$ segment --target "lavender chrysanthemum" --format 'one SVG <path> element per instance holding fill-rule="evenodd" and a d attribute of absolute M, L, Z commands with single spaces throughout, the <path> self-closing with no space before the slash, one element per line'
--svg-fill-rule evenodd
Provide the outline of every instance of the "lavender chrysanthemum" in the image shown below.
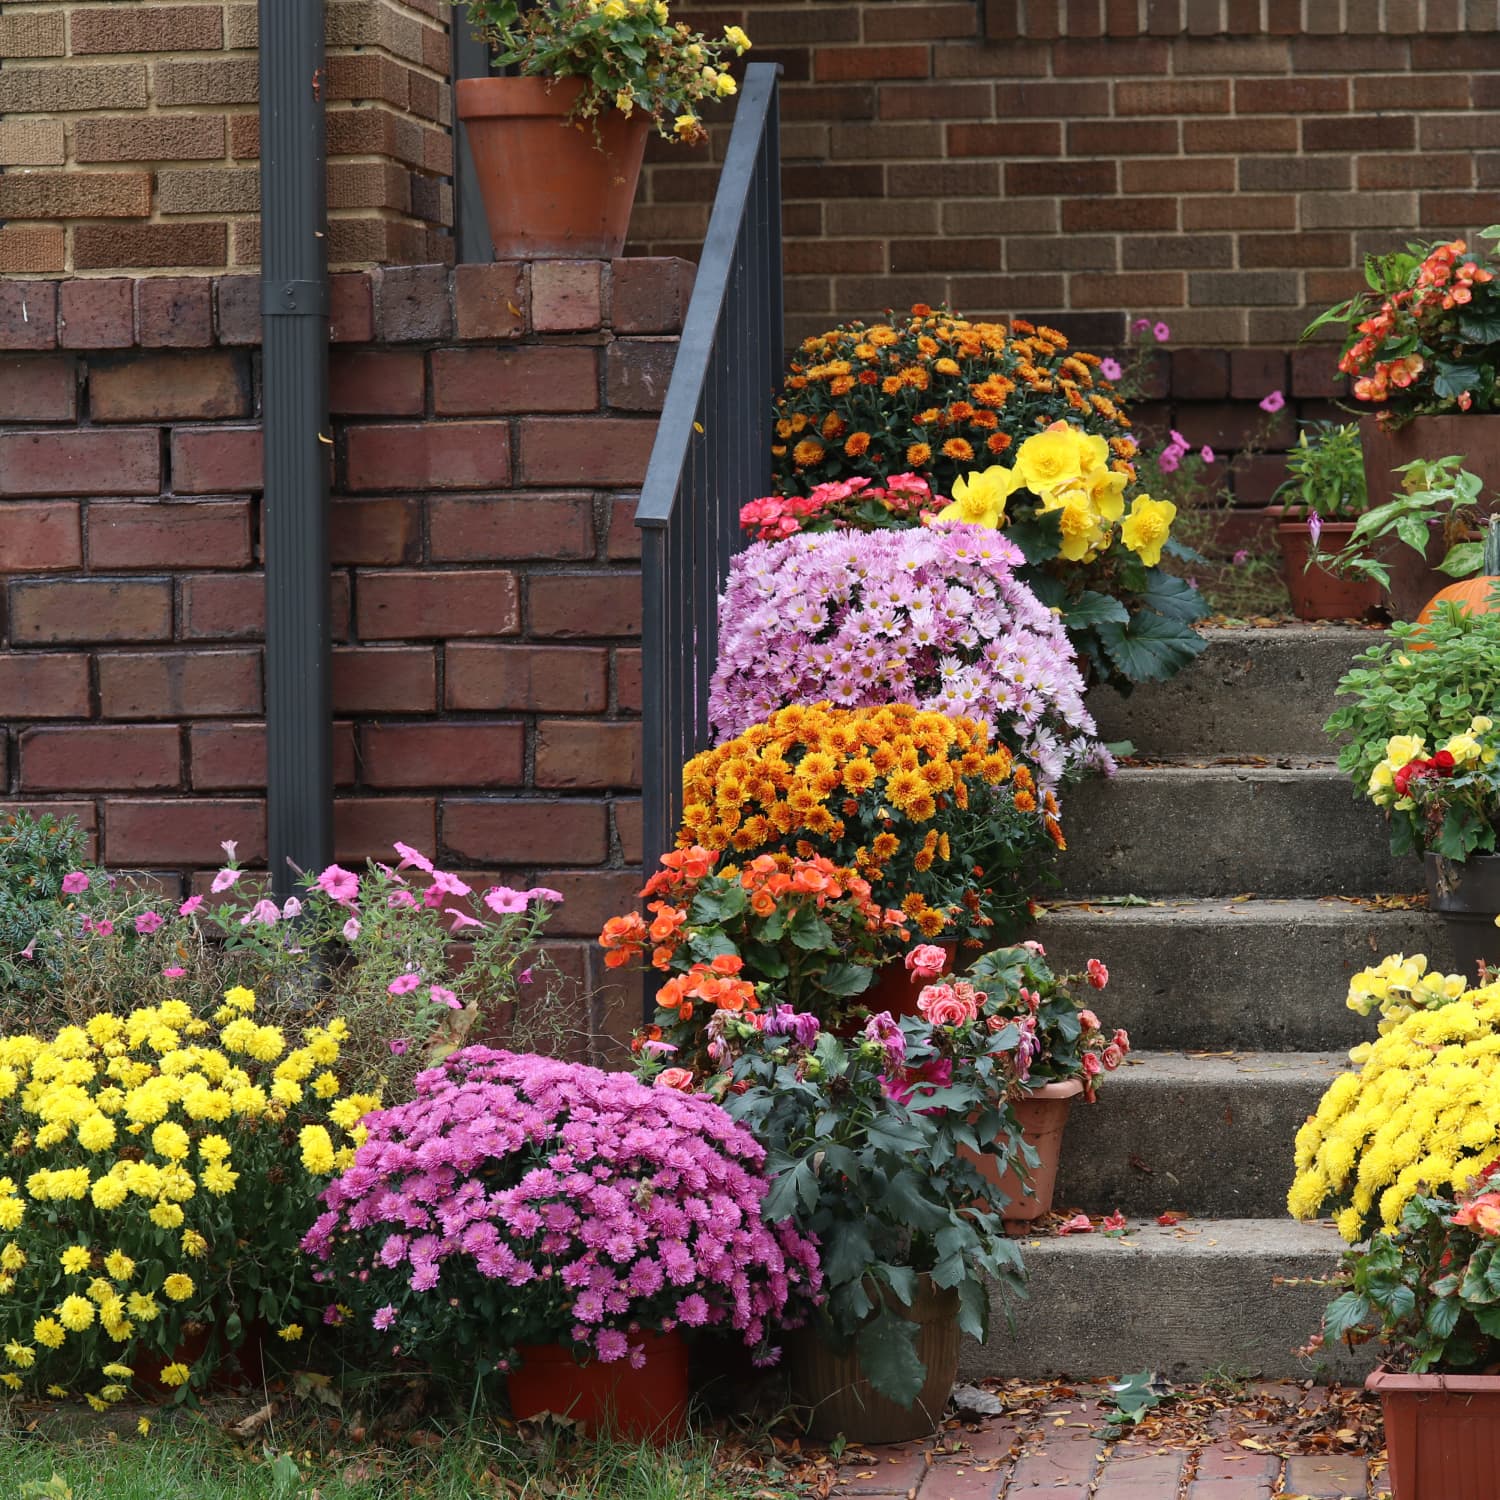
<path fill-rule="evenodd" d="M 1084 683 L 1061 621 L 1011 571 L 1024 560 L 1015 544 L 988 528 L 955 523 L 917 529 L 813 534 L 756 544 L 735 557 L 720 608 L 719 658 L 710 693 L 710 716 L 722 743 L 786 705 L 830 700 L 843 708 L 900 703 L 984 721 L 998 738 L 1033 761 L 1045 788 L 1086 767 L 1112 768 L 1084 702 Z"/>

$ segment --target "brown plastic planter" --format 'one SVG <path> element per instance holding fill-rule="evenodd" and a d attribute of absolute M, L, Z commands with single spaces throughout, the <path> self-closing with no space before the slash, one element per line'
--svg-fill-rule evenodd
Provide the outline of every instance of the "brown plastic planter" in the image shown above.
<path fill-rule="evenodd" d="M 1277 520 L 1277 536 L 1282 555 L 1284 574 L 1296 618 L 1309 621 L 1362 618 L 1381 603 L 1382 591 L 1374 581 L 1337 574 L 1315 565 L 1307 566 L 1312 549 L 1311 528 L 1306 521 L 1285 521 L 1282 507 L 1268 507 L 1268 514 Z M 1338 552 L 1347 544 L 1355 522 L 1324 522 L 1320 536 L 1324 553 Z"/>
<path fill-rule="evenodd" d="M 1384 1416 L 1392 1500 L 1495 1500 L 1500 1493 L 1500 1376 L 1417 1375 L 1376 1372 L 1367 1377 L 1366 1388 L 1380 1395 Z"/>

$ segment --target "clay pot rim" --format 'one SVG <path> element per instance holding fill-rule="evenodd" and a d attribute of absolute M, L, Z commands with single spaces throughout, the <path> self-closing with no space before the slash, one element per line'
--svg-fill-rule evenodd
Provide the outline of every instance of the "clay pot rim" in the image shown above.
<path fill-rule="evenodd" d="M 1032 1088 L 1026 1088 L 1022 1098 L 1027 1099 L 1060 1100 L 1072 1099 L 1084 1093 L 1084 1083 L 1079 1077 L 1054 1082 Z"/>
<path fill-rule="evenodd" d="M 1436 1372 L 1416 1374 L 1387 1371 L 1375 1371 L 1366 1377 L 1365 1388 L 1373 1392 L 1429 1392 L 1443 1390 L 1459 1393 L 1481 1393 L 1500 1394 L 1500 1375 L 1467 1375 Z"/>
<path fill-rule="evenodd" d="M 530 117 L 564 117 L 569 111 L 585 86 L 585 80 L 578 77 L 513 77 L 495 76 L 455 80 L 455 97 L 456 113 L 463 119 Z"/>

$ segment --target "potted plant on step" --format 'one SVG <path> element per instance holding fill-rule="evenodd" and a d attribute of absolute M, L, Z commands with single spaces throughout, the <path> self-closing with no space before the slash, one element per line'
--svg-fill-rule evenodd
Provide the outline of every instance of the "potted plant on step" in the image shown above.
<path fill-rule="evenodd" d="M 798 1316 L 787 1300 L 812 1299 L 819 1281 L 815 1245 L 777 1214 L 761 1215 L 767 1188 L 762 1147 L 710 1100 L 574 1063 L 472 1046 L 419 1076 L 413 1102 L 367 1117 L 368 1137 L 351 1168 L 331 1183 L 303 1247 L 322 1264 L 330 1298 L 353 1309 L 352 1321 L 380 1343 L 461 1371 L 465 1379 L 505 1370 L 514 1417 L 550 1412 L 632 1437 L 676 1435 L 683 1426 L 690 1392 L 684 1332 L 729 1326 L 766 1362 L 775 1360 L 775 1330 Z"/>
<path fill-rule="evenodd" d="M 1364 654 L 1339 683 L 1339 695 L 1354 700 L 1331 716 L 1325 728 L 1345 740 L 1338 765 L 1354 779 L 1357 795 L 1366 795 L 1390 816 L 1392 852 L 1423 856 L 1432 908 L 1444 917 L 1454 954 L 1471 977 L 1478 962 L 1500 958 L 1500 934 L 1493 925 L 1500 908 L 1500 856 L 1495 853 L 1500 817 L 1500 735 L 1494 726 L 1500 692 L 1500 613 L 1467 614 L 1458 603 L 1443 604 L 1424 625 L 1396 626 L 1387 638 Z"/>
<path fill-rule="evenodd" d="M 1500 1162 L 1490 1162 L 1459 1196 L 1416 1196 L 1406 1206 L 1398 1225 L 1345 1254 L 1337 1284 L 1342 1288 L 1325 1311 L 1321 1339 L 1380 1340 L 1389 1366 L 1370 1374 L 1365 1386 L 1381 1396 L 1393 1500 L 1491 1500 L 1495 1485 L 1495 1456 L 1500 1444 L 1500 1195 L 1490 1184 Z"/>
<path fill-rule="evenodd" d="M 722 41 L 712 41 L 671 19 L 664 0 L 546 0 L 524 7 L 520 0 L 454 0 L 467 6 L 469 21 L 493 50 L 497 65 L 515 68 L 519 76 L 461 79 L 455 85 L 456 110 L 467 131 L 497 259 L 612 258 L 623 250 L 647 135 L 653 126 L 664 138 L 692 142 L 707 139 L 698 109 L 704 101 L 734 95 L 737 85 L 725 66 L 725 52 L 742 55 L 751 43 L 740 27 L 726 26 Z"/>
<path fill-rule="evenodd" d="M 1313 561 L 1321 547 L 1339 548 L 1348 542 L 1356 521 L 1366 509 L 1366 488 L 1359 426 L 1355 423 L 1314 422 L 1305 425 L 1296 445 L 1285 455 L 1288 476 L 1265 513 L 1277 523 L 1277 535 L 1294 612 L 1299 619 L 1312 620 L 1360 618 L 1380 603 L 1381 593 L 1374 580 L 1341 574 Z"/>
<path fill-rule="evenodd" d="M 709 1024 L 710 1043 L 719 1071 L 701 1085 L 766 1146 L 771 1186 L 763 1209 L 771 1221 L 785 1217 L 818 1243 L 825 1298 L 811 1325 L 795 1337 L 788 1350 L 794 1398 L 811 1409 L 811 1432 L 882 1444 L 927 1435 L 940 1421 L 956 1374 L 961 1331 L 981 1340 L 988 1335 L 991 1292 L 1004 1297 L 1021 1291 L 1021 1257 L 1003 1232 L 990 1183 L 977 1172 L 962 1148 L 995 1156 L 1004 1167 L 1019 1148 L 1019 1128 L 1006 1101 L 1016 1078 L 1023 1032 L 1014 1022 L 986 1023 L 971 990 L 904 1022 L 881 1012 L 852 1037 L 840 1037 L 788 1006 L 762 1017 L 720 1011 Z"/>

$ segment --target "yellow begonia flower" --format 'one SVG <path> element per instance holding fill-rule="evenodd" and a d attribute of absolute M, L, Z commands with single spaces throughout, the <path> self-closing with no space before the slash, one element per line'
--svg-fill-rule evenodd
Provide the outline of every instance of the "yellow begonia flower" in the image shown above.
<path fill-rule="evenodd" d="M 1388 740 L 1385 749 L 1385 757 L 1394 767 L 1399 768 L 1418 758 L 1425 757 L 1427 747 L 1424 739 L 1419 736 L 1406 734 L 1393 736 Z"/>
<path fill-rule="evenodd" d="M 1041 496 L 1079 479 L 1083 472 L 1084 453 L 1070 428 L 1052 428 L 1027 438 L 1016 451 L 1014 465 L 1021 482 L 1034 493 Z"/>
<path fill-rule="evenodd" d="M 737 83 L 731 75 L 725 72 L 720 72 L 714 80 L 714 87 L 716 95 L 721 98 L 729 97 L 737 94 Z"/>
<path fill-rule="evenodd" d="M 1124 491 L 1128 481 L 1126 475 L 1107 468 L 1101 468 L 1087 474 L 1084 482 L 1090 500 L 1104 521 L 1111 523 L 1119 521 L 1124 511 Z"/>
<path fill-rule="evenodd" d="M 724 38 L 735 49 L 738 54 L 742 54 L 751 48 L 752 44 L 750 39 L 743 29 L 734 25 L 724 27 Z"/>
<path fill-rule="evenodd" d="M 1157 565 L 1177 512 L 1176 506 L 1171 501 L 1158 501 L 1145 494 L 1135 497 L 1129 516 L 1124 521 L 1121 528 L 1121 539 L 1148 567 Z"/>
<path fill-rule="evenodd" d="M 1060 556 L 1069 561 L 1080 561 L 1103 541 L 1105 532 L 1095 511 L 1085 500 L 1072 499 L 1057 509 L 1061 539 Z"/>
<path fill-rule="evenodd" d="M 1481 747 L 1477 739 L 1470 733 L 1461 733 L 1452 737 L 1442 748 L 1452 755 L 1458 768 L 1464 768 L 1478 761 L 1481 754 Z"/>
<path fill-rule="evenodd" d="M 1016 472 L 999 465 L 994 465 L 959 477 L 952 484 L 952 502 L 936 515 L 938 521 L 956 521 L 995 528 L 1002 523 L 1008 498 L 1021 484 Z"/>
<path fill-rule="evenodd" d="M 1470 727 L 1470 733 L 1476 735 L 1488 733 L 1493 727 L 1493 720 L 1488 716 L 1481 715 L 1473 717 Z"/>
<path fill-rule="evenodd" d="M 691 114 L 681 114 L 674 120 L 674 133 L 680 138 L 686 139 L 697 134 L 699 123 L 697 117 Z"/>

